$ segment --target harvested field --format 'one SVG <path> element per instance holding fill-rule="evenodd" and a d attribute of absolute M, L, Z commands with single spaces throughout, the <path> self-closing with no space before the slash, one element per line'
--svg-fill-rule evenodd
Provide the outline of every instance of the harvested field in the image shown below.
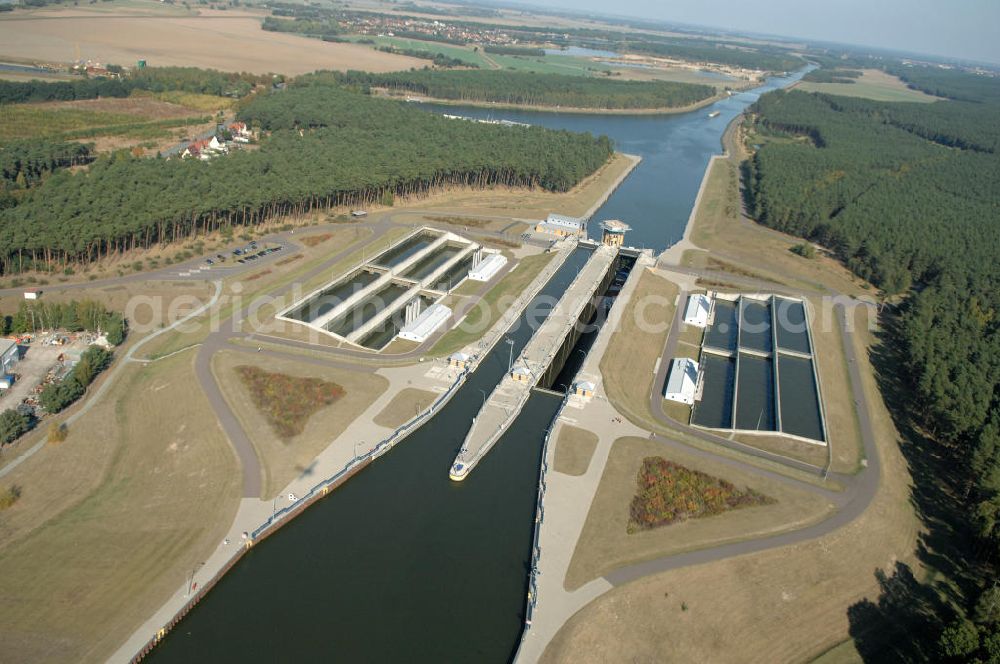
<path fill-rule="evenodd" d="M 208 117 L 186 108 L 153 100 L 130 104 L 128 99 L 121 99 L 122 106 L 148 106 L 162 110 L 169 105 L 177 110 L 177 114 L 165 118 L 147 119 L 142 112 L 96 110 L 87 106 L 87 102 L 59 102 L 52 104 L 28 104 L 6 105 L 0 107 L 0 141 L 20 138 L 47 137 L 73 139 L 84 139 L 107 135 L 120 135 L 138 138 L 158 138 L 170 135 L 170 128 L 204 124 Z M 118 106 L 113 104 L 101 104 L 106 107 Z"/>
<path fill-rule="evenodd" d="M 809 81 L 800 81 L 792 87 L 808 92 L 818 92 L 827 94 L 865 98 L 878 101 L 897 102 L 913 102 L 928 103 L 937 101 L 941 99 L 918 90 L 911 89 L 900 79 L 880 70 L 866 69 L 855 83 L 825 83 Z"/>
<path fill-rule="evenodd" d="M 201 109 L 176 102 L 147 95 L 135 95 L 130 97 L 120 98 L 111 97 L 107 98 L 49 102 L 28 104 L 17 106 L 48 111 L 59 111 L 70 109 L 95 113 L 108 113 L 129 115 L 146 120 L 157 120 L 192 116 L 201 110 L 212 110 L 213 107 Z M 213 108 L 222 108 L 233 101 L 207 95 L 192 95 L 198 98 L 205 97 L 220 103 Z"/>
<path fill-rule="evenodd" d="M 77 58 L 77 46 L 83 58 L 128 66 L 143 58 L 152 66 L 191 66 L 233 71 L 295 75 L 321 69 L 352 69 L 379 72 L 403 70 L 426 65 L 424 60 L 383 53 L 362 45 L 325 42 L 289 34 L 263 31 L 260 26 L 263 14 L 203 11 L 201 16 L 111 16 L 80 8 L 70 12 L 37 12 L 30 14 L 15 12 L 0 20 L 0 54 L 40 60 L 70 62 Z"/>

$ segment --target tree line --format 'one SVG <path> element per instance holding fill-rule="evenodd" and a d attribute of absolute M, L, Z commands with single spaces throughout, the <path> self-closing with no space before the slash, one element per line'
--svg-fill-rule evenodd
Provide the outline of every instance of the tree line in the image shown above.
<path fill-rule="evenodd" d="M 127 323 L 121 313 L 108 310 L 99 302 L 88 299 L 64 302 L 48 301 L 22 301 L 14 315 L 0 315 L 0 336 L 27 334 L 47 330 L 61 330 L 69 332 L 89 332 L 105 335 L 109 343 L 116 346 L 123 342 L 127 333 Z"/>
<path fill-rule="evenodd" d="M 292 19 L 278 18 L 267 16 L 262 23 L 262 29 L 266 31 L 298 34 L 319 37 L 336 36 L 341 34 L 342 30 L 338 21 L 331 19 L 297 18 Z"/>
<path fill-rule="evenodd" d="M 1000 260 L 1000 193 L 1000 137 L 996 119 L 1000 114 L 1000 82 L 959 72 L 899 65 L 886 67 L 920 89 L 954 100 L 931 104 L 889 103 L 797 91 L 768 93 L 750 109 L 750 122 L 763 137 L 761 146 L 744 168 L 746 191 L 751 211 L 761 223 L 815 241 L 831 249 L 852 271 L 890 293 L 907 294 L 887 337 L 904 359 L 896 368 L 913 407 L 906 415 L 935 442 L 926 454 L 948 467 L 947 477 L 917 478 L 924 482 L 947 483 L 943 493 L 961 497 L 946 517 L 974 539 L 964 576 L 979 581 L 962 599 L 956 615 L 938 615 L 938 632 L 921 636 L 929 658 L 956 661 L 994 661 L 1000 653 L 1000 594 L 997 563 L 1000 550 Z"/>
<path fill-rule="evenodd" d="M 833 83 L 852 84 L 863 75 L 862 71 L 852 69 L 824 68 L 820 67 L 807 73 L 802 78 L 803 81 L 808 81 L 822 83 Z"/>
<path fill-rule="evenodd" d="M 701 40 L 660 40 L 649 37 L 642 40 L 631 38 L 612 42 L 612 49 L 617 51 L 680 59 L 688 61 L 718 64 L 756 70 L 780 72 L 796 70 L 805 64 L 803 59 L 784 50 L 759 48 L 753 49 L 735 48 L 720 42 L 699 43 Z"/>
<path fill-rule="evenodd" d="M 280 216 L 339 206 L 361 206 L 450 185 L 485 187 L 497 185 L 532 187 L 564 192 L 603 165 L 614 151 L 610 138 L 534 127 L 506 127 L 450 120 L 397 102 L 360 94 L 313 80 L 308 84 L 269 94 L 257 94 L 239 110 L 238 118 L 270 133 L 255 151 L 238 151 L 214 161 L 142 159 L 123 152 L 96 159 L 84 173 L 56 172 L 28 191 L 18 206 L 0 212 L 0 273 L 9 274 L 34 269 L 51 271 L 139 248 L 239 226 L 259 224 Z"/>
<path fill-rule="evenodd" d="M 448 56 L 440 52 L 435 52 L 423 49 L 403 48 L 390 45 L 381 45 L 376 48 L 377 51 L 388 53 L 421 59 L 431 60 L 435 66 L 447 68 L 456 67 L 468 67 L 477 68 L 477 65 L 458 58 Z"/>
<path fill-rule="evenodd" d="M 245 97 L 257 86 L 268 84 L 274 79 L 269 75 L 226 72 L 190 67 L 149 67 L 133 70 L 119 78 L 82 78 L 69 81 L 0 81 L 0 104 L 58 101 L 68 101 L 106 97 L 127 97 L 135 90 L 145 90 L 153 92 L 180 91 L 219 96 Z"/>
<path fill-rule="evenodd" d="M 493 70 L 471 71 L 451 71 L 413 70 L 378 74 L 353 71 L 345 72 L 319 72 L 301 77 L 298 84 L 307 85 L 314 81 L 328 82 L 355 87 L 366 92 L 373 88 L 383 88 L 446 100 L 576 108 L 621 109 L 651 109 L 684 107 L 712 97 L 715 93 L 713 86 L 663 81 L 620 81 L 567 75 Z"/>
<path fill-rule="evenodd" d="M 545 49 L 541 48 L 510 46 L 490 45 L 486 45 L 482 48 L 484 52 L 499 55 L 541 57 L 546 55 Z"/>

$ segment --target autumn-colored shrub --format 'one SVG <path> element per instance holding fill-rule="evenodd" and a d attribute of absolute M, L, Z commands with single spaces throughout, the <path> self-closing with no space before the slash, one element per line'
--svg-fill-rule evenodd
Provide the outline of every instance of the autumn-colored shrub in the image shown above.
<path fill-rule="evenodd" d="M 319 410 L 334 403 L 344 395 L 345 391 L 340 385 L 317 378 L 298 377 L 269 372 L 255 366 L 243 365 L 235 368 L 254 404 L 263 414 L 279 437 L 286 440 L 302 433 L 309 418 Z"/>
<path fill-rule="evenodd" d="M 21 490 L 19 486 L 13 485 L 2 491 L 0 491 L 0 512 L 11 507 L 17 502 L 21 495 Z"/>
<path fill-rule="evenodd" d="M 308 247 L 313 247 L 332 238 L 332 233 L 317 234 L 300 238 L 300 242 Z"/>
<path fill-rule="evenodd" d="M 631 504 L 628 532 L 650 529 L 691 519 L 712 516 L 731 510 L 775 503 L 775 499 L 749 488 L 739 490 L 731 483 L 699 471 L 690 469 L 661 457 L 646 457 L 637 476 L 637 492 Z"/>

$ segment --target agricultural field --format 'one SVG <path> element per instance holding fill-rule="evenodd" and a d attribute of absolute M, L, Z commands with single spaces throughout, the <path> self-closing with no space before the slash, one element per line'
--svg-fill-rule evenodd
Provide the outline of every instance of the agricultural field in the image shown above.
<path fill-rule="evenodd" d="M 880 70 L 865 69 L 861 77 L 857 78 L 855 83 L 827 83 L 808 81 L 801 81 L 794 86 L 797 89 L 808 92 L 819 92 L 827 94 L 866 98 L 878 101 L 897 102 L 915 102 L 928 103 L 939 101 L 939 98 L 925 93 L 921 91 L 908 88 L 906 84 L 898 78 Z"/>
<path fill-rule="evenodd" d="M 0 106 L 0 142 L 13 139 L 39 137 L 68 140 L 116 137 L 125 141 L 157 141 L 173 137 L 179 131 L 185 133 L 212 122 L 211 114 L 198 109 L 149 97 L 111 98 L 35 104 L 13 104 Z M 208 95 L 196 95 L 201 99 L 189 100 L 205 107 Z"/>
<path fill-rule="evenodd" d="M 374 49 L 383 46 L 418 51 L 427 51 L 434 54 L 441 54 L 447 57 L 461 60 L 472 66 L 483 68 L 490 68 L 482 53 L 474 51 L 472 47 L 468 47 L 432 41 L 414 39 L 410 38 L 357 35 L 346 37 L 355 42 L 362 39 L 374 41 L 374 45 L 366 44 L 357 44 L 358 47 L 368 48 L 377 53 L 382 53 Z M 421 66 L 427 65 L 430 61 L 420 59 Z"/>
<path fill-rule="evenodd" d="M 146 5 L 160 7 L 159 3 L 136 0 L 137 13 L 108 13 L 81 7 L 63 10 L 39 10 L 31 12 L 12 12 L 0 18 L 0 56 L 69 63 L 79 58 L 129 66 L 141 59 L 153 66 L 188 66 L 265 74 L 270 72 L 295 75 L 320 69 L 383 71 L 394 71 L 424 66 L 428 61 L 379 52 L 366 46 L 346 43 L 331 43 L 290 34 L 263 31 L 260 26 L 263 14 L 238 11 L 201 10 L 198 16 L 182 15 L 144 16 Z"/>

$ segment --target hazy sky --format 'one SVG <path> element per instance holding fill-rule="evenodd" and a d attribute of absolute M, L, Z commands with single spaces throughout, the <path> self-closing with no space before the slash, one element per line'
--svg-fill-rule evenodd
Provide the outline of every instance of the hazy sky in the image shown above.
<path fill-rule="evenodd" d="M 1000 63 L 1000 0 L 755 0 L 603 0 L 527 0 L 530 4 L 641 17 L 754 32 L 881 47 L 930 54 Z"/>

